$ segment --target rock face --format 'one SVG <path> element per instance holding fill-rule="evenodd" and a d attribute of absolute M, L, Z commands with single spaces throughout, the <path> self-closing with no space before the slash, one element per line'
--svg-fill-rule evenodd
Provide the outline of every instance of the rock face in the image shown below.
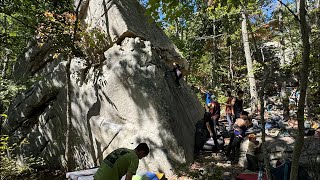
<path fill-rule="evenodd" d="M 22 56 L 17 64 L 15 75 L 16 79 L 22 80 L 27 78 L 31 75 L 38 75 L 39 79 L 28 91 L 18 96 L 12 104 L 9 111 L 9 118 L 3 125 L 5 133 L 10 134 L 11 142 L 22 143 L 17 151 L 22 162 L 24 157 L 32 155 L 43 157 L 51 167 L 61 168 L 65 166 L 65 151 L 67 146 L 70 150 L 75 168 L 87 168 L 97 166 L 106 155 L 113 150 L 120 147 L 134 148 L 140 142 L 147 142 L 151 148 L 150 156 L 140 161 L 140 169 L 155 171 L 161 171 L 170 174 L 175 165 L 192 161 L 193 157 L 194 133 L 194 126 L 196 121 L 202 118 L 203 109 L 187 84 L 181 81 L 181 88 L 176 87 L 173 74 L 167 71 L 171 62 L 175 60 L 187 68 L 187 63 L 164 33 L 154 24 L 149 24 L 143 9 L 138 2 L 131 0 L 107 1 L 103 0 L 87 1 L 81 5 L 81 13 L 82 23 L 86 23 L 88 27 L 101 29 L 107 37 L 105 41 L 110 47 L 104 52 L 104 59 L 101 63 L 94 66 L 88 60 L 74 57 L 71 61 L 71 82 L 72 86 L 71 99 L 71 126 L 67 127 L 66 108 L 66 58 L 62 55 L 56 56 L 50 53 L 50 48 L 33 46 Z M 43 60 L 47 62 L 39 66 L 34 66 Z M 68 146 L 65 142 L 68 137 L 70 141 Z"/>

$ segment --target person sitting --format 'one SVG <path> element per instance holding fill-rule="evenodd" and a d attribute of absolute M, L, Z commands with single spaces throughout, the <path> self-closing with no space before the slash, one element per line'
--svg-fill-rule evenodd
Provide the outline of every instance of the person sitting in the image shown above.
<path fill-rule="evenodd" d="M 254 172 L 259 170 L 258 163 L 258 158 L 256 156 L 256 152 L 259 147 L 260 149 L 261 144 L 260 142 L 256 140 L 256 135 L 252 134 L 249 134 L 248 137 L 249 139 L 248 146 L 246 154 L 247 162 L 247 169 Z"/>
<path fill-rule="evenodd" d="M 98 170 L 94 177 L 94 180 L 119 180 L 123 177 L 122 176 L 126 175 L 126 179 L 124 180 L 132 180 L 133 175 L 135 175 L 139 164 L 139 159 L 143 158 L 149 154 L 149 148 L 147 144 L 145 143 L 141 143 L 133 150 L 125 148 L 121 148 L 117 149 L 112 152 L 102 161 L 101 165 Z"/>
<path fill-rule="evenodd" d="M 233 161 L 237 161 L 236 160 L 235 158 L 238 156 L 239 152 L 240 145 L 245 136 L 245 134 L 247 129 L 250 125 L 250 121 L 248 117 L 248 114 L 245 110 L 236 121 L 233 128 L 234 129 L 232 134 L 231 135 L 229 144 L 227 150 L 226 154 L 227 158 Z"/>

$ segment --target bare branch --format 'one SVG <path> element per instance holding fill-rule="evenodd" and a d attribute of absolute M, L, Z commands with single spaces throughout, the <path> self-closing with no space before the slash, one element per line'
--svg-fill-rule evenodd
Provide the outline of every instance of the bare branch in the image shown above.
<path fill-rule="evenodd" d="M 278 2 L 285 6 L 288 10 L 295 18 L 300 24 L 300 20 L 298 16 L 285 4 L 280 0 L 278 0 Z"/>
<path fill-rule="evenodd" d="M 214 35 L 209 36 L 195 37 L 195 40 L 202 40 L 213 39 L 224 35 L 226 34 L 218 34 L 220 35 L 212 36 Z"/>

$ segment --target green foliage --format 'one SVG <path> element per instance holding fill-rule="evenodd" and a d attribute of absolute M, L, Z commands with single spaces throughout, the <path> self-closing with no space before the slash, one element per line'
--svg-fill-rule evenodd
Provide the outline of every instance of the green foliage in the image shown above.
<path fill-rule="evenodd" d="M 10 104 L 11 99 L 15 97 L 18 93 L 26 89 L 24 85 L 16 85 L 12 80 L 4 79 L 0 79 L 0 85 L 1 83 L 0 90 L 0 103 L 2 106 L 2 108 L 0 108 L 0 111 L 4 112 L 9 106 Z"/>
<path fill-rule="evenodd" d="M 0 164 L 1 162 L 0 169 L 0 178 L 3 179 L 14 179 L 21 174 L 28 172 L 32 171 L 31 170 L 29 166 L 19 166 L 16 162 L 15 160 L 6 157 L 2 157 L 1 155 L 0 160 Z"/>
<path fill-rule="evenodd" d="M 9 146 L 8 143 L 9 137 L 5 135 L 1 135 L 0 138 L 0 178 L 2 179 L 6 179 L 9 177 L 15 176 L 22 173 L 26 171 L 30 168 L 26 167 L 18 166 L 16 162 L 11 157 L 10 159 L 7 155 L 12 153 L 13 147 L 14 146 Z"/>
<path fill-rule="evenodd" d="M 97 64 L 101 63 L 104 58 L 104 54 L 103 53 L 110 47 L 111 41 L 110 37 L 107 36 L 101 29 L 93 28 L 88 31 L 82 30 L 79 35 L 81 36 L 81 43 L 79 43 L 79 47 L 84 51 L 86 56 L 89 60 L 90 59 L 94 61 L 89 63 Z"/>
<path fill-rule="evenodd" d="M 22 160 L 25 162 L 23 165 L 18 164 L 15 158 L 14 153 L 14 149 L 19 145 L 15 144 L 9 145 L 9 136 L 5 135 L 1 135 L 0 138 L 0 179 L 15 179 L 21 175 L 27 173 L 31 173 L 32 169 L 31 167 L 38 167 L 47 165 L 44 162 L 43 158 L 30 156 L 31 157 L 26 157 Z M 19 144 L 23 144 L 25 142 L 23 142 Z"/>
<path fill-rule="evenodd" d="M 14 156 L 13 151 L 17 146 L 17 144 L 15 144 L 9 145 L 9 136 L 5 135 L 1 135 L 0 138 L 0 179 L 14 179 L 18 178 L 21 174 L 31 173 L 32 169 L 32 165 L 34 167 L 45 166 L 44 160 L 42 158 L 36 157 L 28 157 L 23 160 L 27 163 L 23 165 L 18 164 Z"/>

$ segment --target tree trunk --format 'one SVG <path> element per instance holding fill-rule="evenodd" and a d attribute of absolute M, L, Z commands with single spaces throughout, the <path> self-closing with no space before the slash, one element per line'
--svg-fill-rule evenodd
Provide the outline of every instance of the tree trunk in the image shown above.
<path fill-rule="evenodd" d="M 213 0 L 208 0 L 207 2 L 207 6 L 211 6 L 213 4 Z"/>
<path fill-rule="evenodd" d="M 2 79 L 6 78 L 6 73 L 8 65 L 8 61 L 9 49 L 6 48 L 7 42 L 7 22 L 6 15 L 4 15 L 4 41 L 5 46 L 4 51 L 5 51 L 4 53 L 3 66 L 1 71 L 1 75 Z"/>
<path fill-rule="evenodd" d="M 259 92 L 260 108 L 260 115 L 262 127 L 262 138 L 261 136 L 262 142 L 262 147 L 263 159 L 264 163 L 266 166 L 267 179 L 271 179 L 271 175 L 270 168 L 269 159 L 265 144 L 266 141 L 265 140 L 266 135 L 265 130 L 265 125 L 266 123 L 264 117 L 265 108 L 264 105 L 265 93 L 265 89 L 267 85 L 268 80 L 272 72 L 272 67 L 270 67 L 270 69 L 264 64 L 264 79 L 261 88 Z M 264 56 L 264 55 L 262 47 L 261 49 L 261 56 L 264 63 Z"/>
<path fill-rule="evenodd" d="M 280 54 L 281 52 L 280 61 L 280 66 L 283 68 L 285 65 L 285 41 L 283 27 L 283 16 L 282 5 L 279 1 L 279 23 L 280 39 Z M 289 100 L 288 95 L 286 92 L 286 81 L 284 77 L 281 82 L 281 89 L 280 96 L 282 101 L 283 109 L 283 114 L 284 120 L 288 120 L 289 118 Z"/>
<path fill-rule="evenodd" d="M 4 55 L 3 64 L 1 72 L 1 76 L 3 80 L 4 79 L 6 78 L 6 74 L 8 65 L 8 63 L 9 49 L 5 48 L 4 49 L 5 53 Z"/>
<path fill-rule="evenodd" d="M 265 139 L 266 139 L 265 126 L 266 123 L 264 117 L 265 108 L 264 107 L 264 92 L 261 92 L 260 97 L 260 104 L 261 108 L 260 109 L 260 115 L 262 127 L 262 138 L 261 136 L 262 142 L 262 147 L 263 159 L 265 166 L 266 164 L 267 179 L 271 179 L 271 176 L 270 167 L 268 154 L 265 143 L 266 142 Z M 261 91 L 264 91 L 265 87 L 263 87 L 262 86 Z"/>
<path fill-rule="evenodd" d="M 233 75 L 232 62 L 232 47 L 230 44 L 229 49 L 229 55 L 230 53 L 229 60 L 229 72 L 230 70 L 229 74 L 230 72 L 231 84 L 233 81 L 233 77 L 234 79 Z"/>
<path fill-rule="evenodd" d="M 68 60 L 66 66 L 66 92 L 67 96 L 66 97 L 67 107 L 66 111 L 67 125 L 66 137 L 65 148 L 65 154 L 66 166 L 67 170 L 71 170 L 72 168 L 73 161 L 72 160 L 72 146 L 70 141 L 72 138 L 71 139 L 72 133 L 72 120 L 71 115 L 72 117 L 71 104 L 71 84 L 70 75 L 71 75 L 70 71 L 71 57 L 68 57 Z"/>
<path fill-rule="evenodd" d="M 249 43 L 248 33 L 247 26 L 247 19 L 246 15 L 244 11 L 242 11 L 242 34 L 244 49 L 247 67 L 249 83 L 250 84 L 251 108 L 252 108 L 251 111 L 254 112 L 257 110 L 258 95 L 257 94 L 256 83 L 253 70 L 253 64 L 251 56 L 250 48 Z"/>
<path fill-rule="evenodd" d="M 310 44 L 309 40 L 310 28 L 307 21 L 306 17 L 305 0 L 300 0 L 300 28 L 302 40 L 303 49 L 302 56 L 302 60 L 300 68 L 300 88 L 299 86 L 300 93 L 300 97 L 298 103 L 298 110 L 297 114 L 298 122 L 298 135 L 295 140 L 295 144 L 293 153 L 291 173 L 290 174 L 290 180 L 296 180 L 298 175 L 298 165 L 300 157 L 304 143 L 304 113 L 305 103 L 306 91 L 308 86 L 308 82 L 310 54 Z"/>
<path fill-rule="evenodd" d="M 215 17 L 213 20 L 213 37 L 214 35 L 213 40 L 213 53 L 212 68 L 212 80 L 211 78 L 212 83 L 211 85 L 213 89 L 215 86 L 215 82 L 214 84 L 215 77 L 216 71 L 215 73 L 216 67 L 215 69 L 216 65 L 216 42 L 215 38 L 216 36 L 216 32 Z"/>
<path fill-rule="evenodd" d="M 175 34 L 176 38 L 179 38 L 179 25 L 178 18 L 176 18 L 175 21 Z"/>
<path fill-rule="evenodd" d="M 320 20 L 319 16 L 320 12 L 320 0 L 317 0 L 317 2 L 316 7 L 318 11 L 316 17 L 316 22 L 318 27 L 320 27 Z"/>
<path fill-rule="evenodd" d="M 70 140 L 74 137 L 73 134 L 72 116 L 71 99 L 72 86 L 71 81 L 71 73 L 70 69 L 71 59 L 71 54 L 68 54 L 68 58 L 66 66 L 66 90 L 67 98 L 66 96 L 67 108 L 66 112 L 67 126 L 65 150 L 65 154 L 66 166 L 67 170 L 70 170 L 74 168 L 73 148 L 72 149 L 73 146 Z M 79 11 L 82 0 L 79 0 L 75 13 L 76 14 L 76 18 L 74 28 L 73 30 L 74 32 L 72 39 L 72 45 L 71 49 L 72 51 L 72 55 L 78 54 L 77 53 L 75 45 L 77 35 L 79 16 Z"/>

